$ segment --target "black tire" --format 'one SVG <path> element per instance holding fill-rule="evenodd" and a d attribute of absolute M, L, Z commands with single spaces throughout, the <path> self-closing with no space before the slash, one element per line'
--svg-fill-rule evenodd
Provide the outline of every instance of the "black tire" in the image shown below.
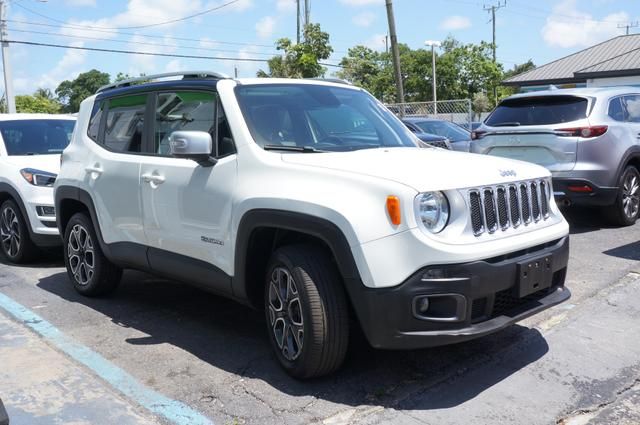
<path fill-rule="evenodd" d="M 613 205 L 607 208 L 606 212 L 611 223 L 620 226 L 629 226 L 635 224 L 638 218 L 640 211 L 640 173 L 636 167 L 628 166 L 621 175 L 619 185 L 617 197 Z"/>
<path fill-rule="evenodd" d="M 0 207 L 0 244 L 4 255 L 8 261 L 18 264 L 31 261 L 37 256 L 38 250 L 30 238 L 29 228 L 27 223 L 15 201 L 10 199 L 4 201 Z"/>
<path fill-rule="evenodd" d="M 87 296 L 96 296 L 105 295 L 114 291 L 120 282 L 122 274 L 122 269 L 116 266 L 105 257 L 100 247 L 93 224 L 88 216 L 84 213 L 77 213 L 71 217 L 65 228 L 63 248 L 64 246 L 64 259 L 68 275 L 78 293 Z"/>
<path fill-rule="evenodd" d="M 296 378 L 301 379 L 316 377 L 328 374 L 339 368 L 343 361 L 348 347 L 349 327 L 347 302 L 340 276 L 329 255 L 323 250 L 310 245 L 292 245 L 280 248 L 273 253 L 267 268 L 265 291 L 265 311 L 269 338 L 278 360 L 287 373 Z M 290 290 L 289 284 L 281 285 L 287 287 L 287 296 L 280 291 L 280 297 L 273 293 L 278 284 L 289 280 L 284 271 L 292 278 L 296 291 Z M 302 330 L 301 344 L 293 337 L 297 330 Z M 288 326 L 289 332 L 285 332 Z"/>

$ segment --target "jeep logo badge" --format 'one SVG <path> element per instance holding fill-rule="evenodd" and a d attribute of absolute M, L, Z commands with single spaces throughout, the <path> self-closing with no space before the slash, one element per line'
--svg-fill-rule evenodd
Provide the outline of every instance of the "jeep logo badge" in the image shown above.
<path fill-rule="evenodd" d="M 503 177 L 516 177 L 517 174 L 516 174 L 515 170 L 499 170 L 500 176 Z"/>

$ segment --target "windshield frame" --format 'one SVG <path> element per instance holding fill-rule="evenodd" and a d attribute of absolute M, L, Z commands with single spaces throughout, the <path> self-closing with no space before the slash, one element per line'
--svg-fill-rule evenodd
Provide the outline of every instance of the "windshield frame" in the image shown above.
<path fill-rule="evenodd" d="M 325 84 L 314 84 L 293 81 L 289 83 L 250 84 L 238 85 L 234 88 L 235 97 L 253 142 L 262 148 L 273 152 L 308 153 L 347 152 L 364 149 L 399 147 L 420 147 L 419 141 L 399 119 L 374 97 L 364 90 L 350 86 L 341 86 Z M 273 141 L 265 137 L 265 130 L 258 128 L 260 124 L 256 118 L 256 109 L 270 105 L 281 107 L 286 116 L 280 126 L 290 125 L 292 135 L 290 139 Z M 313 115 L 325 107 L 329 115 L 335 113 L 338 108 L 344 108 L 354 116 L 363 117 L 362 131 L 337 132 L 329 133 Z M 255 90 L 254 97 L 264 96 L 265 103 L 256 102 L 252 99 L 251 90 Z M 285 93 L 280 97 L 277 90 L 285 91 L 289 88 L 292 93 Z M 322 144 L 327 138 L 331 138 L 332 145 Z M 363 142 L 367 137 L 375 143 Z M 282 152 L 277 149 L 278 143 L 283 147 Z M 275 133 L 282 139 L 282 131 Z"/>
<path fill-rule="evenodd" d="M 0 135 L 2 142 L 2 148 L 7 156 L 55 155 L 60 155 L 64 149 L 68 146 L 75 130 L 76 120 L 64 118 L 30 118 L 26 119 L 12 119 L 0 121 Z M 38 149 L 28 149 L 21 144 L 25 143 L 21 140 L 19 145 L 13 145 L 10 141 L 11 137 L 7 132 L 13 131 L 20 131 L 27 126 L 40 127 L 34 129 L 34 136 L 43 137 L 48 137 L 46 133 L 47 129 L 42 127 L 54 127 L 59 125 L 63 128 L 60 129 L 65 132 L 68 139 L 65 144 L 54 149 L 42 150 L 45 147 L 44 140 L 40 140 L 35 144 L 30 144 L 29 148 L 35 147 Z"/>

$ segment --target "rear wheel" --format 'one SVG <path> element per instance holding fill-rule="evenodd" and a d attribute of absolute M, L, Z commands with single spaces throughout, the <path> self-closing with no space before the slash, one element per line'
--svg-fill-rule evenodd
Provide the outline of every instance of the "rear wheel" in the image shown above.
<path fill-rule="evenodd" d="M 87 296 L 97 296 L 107 294 L 115 290 L 121 280 L 122 270 L 109 261 L 104 255 L 100 247 L 92 222 L 85 213 L 77 213 L 71 217 L 66 227 L 64 238 L 64 257 L 68 275 L 78 292 Z"/>
<path fill-rule="evenodd" d="M 326 375 L 338 369 L 344 360 L 348 344 L 348 315 L 346 298 L 339 274 L 329 256 L 322 250 L 309 245 L 283 246 L 273 254 L 267 269 L 265 293 L 265 308 L 269 337 L 277 358 L 282 366 L 291 376 L 302 379 Z"/>
<path fill-rule="evenodd" d="M 628 166 L 622 174 L 615 203 L 607 209 L 609 217 L 612 223 L 617 225 L 624 226 L 632 225 L 637 221 L 640 210 L 640 173 L 636 167 Z"/>
<path fill-rule="evenodd" d="M 28 225 L 14 200 L 6 200 L 0 207 L 0 242 L 3 253 L 10 262 L 17 263 L 23 263 L 31 260 L 37 255 L 37 248 L 30 239 Z"/>

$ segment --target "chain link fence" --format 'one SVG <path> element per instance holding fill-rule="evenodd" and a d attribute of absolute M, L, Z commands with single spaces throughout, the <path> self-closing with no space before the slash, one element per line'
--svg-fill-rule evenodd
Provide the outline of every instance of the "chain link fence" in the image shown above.
<path fill-rule="evenodd" d="M 413 117 L 417 116 L 433 118 L 450 121 L 470 130 L 473 119 L 473 113 L 471 100 L 465 98 L 461 100 L 447 100 L 439 101 L 386 104 L 387 108 L 400 117 Z"/>

